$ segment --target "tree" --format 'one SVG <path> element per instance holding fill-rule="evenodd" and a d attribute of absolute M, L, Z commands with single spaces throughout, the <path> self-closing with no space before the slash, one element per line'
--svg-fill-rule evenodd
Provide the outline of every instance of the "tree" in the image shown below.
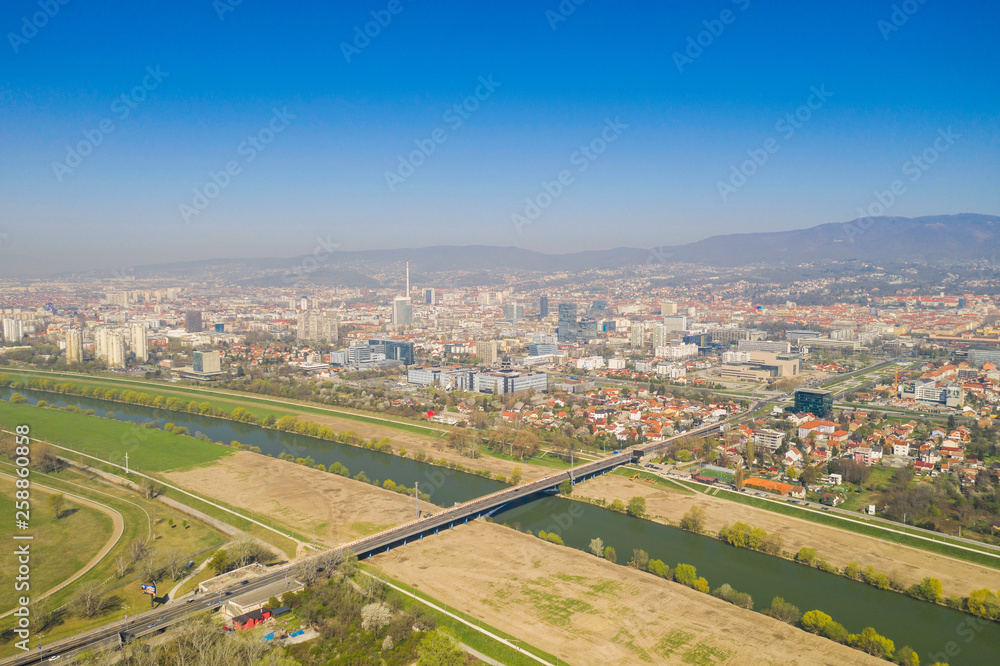
<path fill-rule="evenodd" d="M 853 634 L 849 636 L 848 643 L 851 645 L 876 657 L 886 659 L 891 658 L 895 650 L 893 641 L 878 634 L 874 628 L 870 627 L 866 627 L 860 634 Z"/>
<path fill-rule="evenodd" d="M 383 627 L 389 624 L 392 620 L 393 615 L 392 608 L 383 602 L 379 601 L 367 605 L 363 607 L 361 612 L 363 629 L 377 635 Z"/>
<path fill-rule="evenodd" d="M 697 573 L 696 569 L 693 565 L 685 564 L 678 564 L 674 571 L 674 580 L 679 583 L 692 587 L 697 579 Z"/>
<path fill-rule="evenodd" d="M 646 498 L 639 496 L 635 496 L 630 499 L 628 503 L 627 510 L 628 515 L 639 518 L 643 517 L 646 511 Z"/>
<path fill-rule="evenodd" d="M 515 466 L 511 472 L 510 477 L 510 483 L 513 485 L 518 485 L 521 483 L 522 475 L 522 470 L 520 466 Z"/>
<path fill-rule="evenodd" d="M 573 486 L 570 480 L 567 479 L 559 484 L 559 493 L 567 496 L 571 494 L 573 489 Z"/>
<path fill-rule="evenodd" d="M 941 581 L 935 578 L 925 577 L 918 583 L 913 585 L 907 589 L 907 594 L 916 598 L 935 603 L 939 603 L 942 599 L 943 591 Z"/>
<path fill-rule="evenodd" d="M 27 403 L 27 399 L 19 393 L 14 392 L 11 396 L 9 400 L 12 404 L 22 404 Z"/>
<path fill-rule="evenodd" d="M 775 597 L 772 601 L 770 608 L 764 611 L 764 613 L 789 624 L 794 625 L 798 623 L 802 617 L 801 611 L 794 605 L 787 602 L 781 597 Z"/>
<path fill-rule="evenodd" d="M 896 663 L 902 666 L 919 666 L 919 656 L 913 649 L 908 646 L 904 646 L 895 652 L 895 659 Z"/>
<path fill-rule="evenodd" d="M 616 552 L 614 548 L 610 546 L 605 548 L 604 557 L 607 561 L 612 563 L 616 563 Z"/>
<path fill-rule="evenodd" d="M 629 563 L 630 567 L 640 570 L 646 570 L 649 562 L 649 556 L 646 551 L 639 549 L 633 549 L 633 555 Z"/>
<path fill-rule="evenodd" d="M 590 541 L 589 548 L 590 552 L 597 557 L 603 557 L 604 551 L 604 545 L 602 539 L 598 538 L 595 538 Z"/>
<path fill-rule="evenodd" d="M 609 507 L 613 511 L 620 513 L 624 513 L 626 508 L 624 502 L 620 499 L 615 498 L 612 502 Z"/>
<path fill-rule="evenodd" d="M 802 547 L 795 557 L 798 562 L 809 565 L 813 565 L 817 556 L 815 549 L 806 547 Z"/>
<path fill-rule="evenodd" d="M 752 470 L 754 464 L 755 458 L 755 443 L 751 440 L 746 443 L 746 460 L 748 468 Z"/>
<path fill-rule="evenodd" d="M 802 617 L 801 622 L 802 628 L 813 633 L 819 633 L 827 625 L 833 621 L 830 616 L 818 610 L 813 610 L 805 613 Z"/>
<path fill-rule="evenodd" d="M 70 604 L 76 614 L 85 618 L 90 618 L 95 616 L 101 611 L 104 604 L 103 587 L 98 581 L 91 581 L 78 586 L 76 592 L 71 599 Z"/>
<path fill-rule="evenodd" d="M 62 515 L 66 500 L 64 495 L 60 493 L 49 496 L 48 502 L 57 521 Z"/>
<path fill-rule="evenodd" d="M 692 506 L 681 519 L 680 524 L 680 528 L 696 533 L 700 533 L 704 530 L 705 516 L 705 512 L 700 506 Z"/>
<path fill-rule="evenodd" d="M 438 629 L 427 634 L 420 643 L 418 650 L 418 657 L 417 666 L 463 666 L 465 662 L 465 653 L 455 645 L 450 638 Z"/>

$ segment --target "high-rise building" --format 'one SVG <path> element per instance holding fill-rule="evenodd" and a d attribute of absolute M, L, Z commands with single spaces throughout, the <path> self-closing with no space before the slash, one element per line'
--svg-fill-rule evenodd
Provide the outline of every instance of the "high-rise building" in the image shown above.
<path fill-rule="evenodd" d="M 687 326 L 687 318 L 683 316 L 665 316 L 663 319 L 664 326 L 671 331 L 679 331 L 686 330 Z"/>
<path fill-rule="evenodd" d="M 540 317 L 544 318 L 549 316 L 549 305 L 548 296 L 542 295 L 539 300 Z"/>
<path fill-rule="evenodd" d="M 504 305 L 504 320 L 511 323 L 515 324 L 521 321 L 524 315 L 524 306 L 516 303 L 509 303 Z"/>
<path fill-rule="evenodd" d="M 199 332 L 203 332 L 202 311 L 188 311 L 185 316 L 185 329 L 187 333 Z"/>
<path fill-rule="evenodd" d="M 67 331 L 65 340 L 66 344 L 66 362 L 72 364 L 83 362 L 82 345 L 82 334 L 80 330 L 71 328 Z"/>
<path fill-rule="evenodd" d="M 2 329 L 4 340 L 8 342 L 19 342 L 24 336 L 23 324 L 19 319 L 11 318 L 6 318 L 2 320 Z"/>
<path fill-rule="evenodd" d="M 831 392 L 817 389 L 797 389 L 794 393 L 794 411 L 798 413 L 811 413 L 819 418 L 824 419 L 830 417 L 833 411 L 833 396 Z"/>
<path fill-rule="evenodd" d="M 670 339 L 670 329 L 666 326 L 662 324 L 656 324 L 652 329 L 650 339 L 651 337 L 651 343 L 654 349 L 668 344 Z"/>
<path fill-rule="evenodd" d="M 481 340 L 476 342 L 476 355 L 483 365 L 495 365 L 498 359 L 498 350 L 499 346 L 497 341 L 493 340 Z"/>
<path fill-rule="evenodd" d="M 325 340 L 329 343 L 335 343 L 339 338 L 339 323 L 334 312 L 309 312 L 299 314 L 296 334 L 296 338 L 301 341 L 317 341 Z"/>
<path fill-rule="evenodd" d="M 579 331 L 579 325 L 577 319 L 577 305 L 573 303 L 560 303 L 558 306 L 558 340 L 561 342 L 576 342 Z"/>
<path fill-rule="evenodd" d="M 124 337 L 121 333 L 105 328 L 100 328 L 96 333 L 95 339 L 96 357 L 101 360 L 105 361 L 108 367 L 113 368 L 125 367 L 125 341 Z"/>
<path fill-rule="evenodd" d="M 578 326 L 578 335 L 585 343 L 598 337 L 598 323 L 596 319 L 592 317 L 582 317 Z"/>
<path fill-rule="evenodd" d="M 395 297 L 393 302 L 392 313 L 392 324 L 397 327 L 409 325 L 413 324 L 413 313 L 412 302 L 409 297 Z"/>
<path fill-rule="evenodd" d="M 660 304 L 660 314 L 665 316 L 668 315 L 673 315 L 677 314 L 677 305 L 675 302 L 665 301 Z"/>
<path fill-rule="evenodd" d="M 590 310 L 592 314 L 603 314 L 606 309 L 608 305 L 607 300 L 601 299 L 597 299 L 592 302 Z"/>
<path fill-rule="evenodd" d="M 434 288 L 426 288 L 424 291 L 425 300 L 425 304 L 432 305 L 436 304 L 436 293 Z"/>
<path fill-rule="evenodd" d="M 373 348 L 373 352 L 383 352 L 386 360 L 397 360 L 408 366 L 414 364 L 414 343 L 402 340 L 382 338 L 373 338 L 368 340 L 369 347 Z"/>
<path fill-rule="evenodd" d="M 129 327 L 130 341 L 131 348 L 138 362 L 144 362 L 148 360 L 147 335 L 147 329 L 145 325 L 140 323 L 134 323 Z"/>
<path fill-rule="evenodd" d="M 645 325 L 641 322 L 633 322 L 630 331 L 630 345 L 636 348 L 643 347 L 645 343 Z"/>
<path fill-rule="evenodd" d="M 394 298 L 392 309 L 392 324 L 396 327 L 401 327 L 413 324 L 413 314 L 412 301 L 410 297 L 409 264 L 407 260 L 406 265 L 406 290 L 403 296 L 398 296 Z"/>
<path fill-rule="evenodd" d="M 193 371 L 200 373 L 216 373 L 221 372 L 221 357 L 220 352 L 213 350 L 201 350 L 193 352 Z"/>

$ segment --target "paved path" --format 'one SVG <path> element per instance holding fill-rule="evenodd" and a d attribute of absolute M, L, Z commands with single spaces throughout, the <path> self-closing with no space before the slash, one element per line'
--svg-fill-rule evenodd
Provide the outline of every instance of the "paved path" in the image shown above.
<path fill-rule="evenodd" d="M 41 489 L 45 492 L 62 494 L 72 499 L 76 502 L 98 510 L 111 518 L 113 525 L 113 534 L 103 547 L 86 565 L 60 584 L 35 598 L 43 599 L 66 587 L 88 572 L 102 560 L 118 543 L 124 531 L 124 520 L 121 514 L 113 508 L 74 494 L 65 492 L 33 481 L 31 487 Z M 0 472 L 0 476 L 16 479 L 17 477 Z M 1 618 L 13 613 L 15 608 L 0 615 Z"/>

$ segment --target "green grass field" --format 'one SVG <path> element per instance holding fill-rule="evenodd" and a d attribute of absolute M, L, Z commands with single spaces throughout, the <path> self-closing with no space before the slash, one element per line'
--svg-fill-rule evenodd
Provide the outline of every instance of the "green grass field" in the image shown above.
<path fill-rule="evenodd" d="M 389 420 L 349 408 L 317 406 L 304 401 L 287 398 L 274 398 L 219 389 L 185 387 L 158 381 L 104 377 L 83 377 L 69 373 L 58 373 L 25 369 L 3 368 L 0 373 L 8 375 L 11 379 L 48 378 L 61 383 L 67 382 L 82 386 L 140 390 L 166 397 L 184 398 L 188 400 L 207 401 L 230 412 L 237 407 L 243 407 L 260 418 L 271 413 L 277 418 L 285 415 L 310 414 L 339 417 L 406 431 L 437 440 L 452 429 L 442 425 L 428 426 L 417 420 L 394 416 Z"/>
<path fill-rule="evenodd" d="M 15 607 L 17 598 L 23 594 L 15 591 L 14 578 L 17 567 L 13 552 L 16 544 L 29 544 L 31 554 L 31 587 L 29 596 L 39 596 L 70 577 L 85 566 L 101 549 L 113 535 L 112 519 L 95 508 L 82 504 L 67 496 L 61 519 L 57 520 L 48 500 L 53 494 L 34 487 L 30 492 L 30 530 L 16 530 L 13 519 L 0 523 L 0 539 L 7 544 L 15 544 L 5 549 L 0 568 L 0 614 Z M 7 476 L 0 476 L 0 502 L 13 510 L 15 499 L 14 479 Z M 17 542 L 11 538 L 15 535 L 32 535 L 33 540 Z M 10 468 L 0 468 L 5 475 L 13 472 Z"/>
<path fill-rule="evenodd" d="M 155 429 L 148 429 L 132 424 L 94 416 L 88 416 L 25 404 L 16 405 L 0 400 L 0 422 L 6 430 L 13 430 L 15 425 L 25 424 L 31 427 L 31 437 L 68 446 L 77 451 L 122 465 L 128 451 L 130 467 L 145 473 L 177 470 L 214 461 L 231 454 L 233 450 L 212 443 Z"/>
<path fill-rule="evenodd" d="M 112 507 L 121 513 L 124 519 L 124 533 L 116 546 L 89 572 L 80 579 L 47 599 L 45 604 L 52 611 L 69 602 L 78 584 L 91 581 L 103 582 L 110 596 L 115 598 L 115 608 L 104 616 L 87 620 L 68 614 L 63 616 L 60 622 L 44 631 L 46 642 L 60 639 L 124 616 L 126 607 L 131 615 L 149 608 L 149 596 L 140 593 L 136 574 L 132 571 L 119 580 L 114 573 L 114 560 L 128 549 L 129 544 L 135 539 L 148 540 L 159 558 L 175 548 L 183 557 L 202 559 L 197 553 L 206 553 L 224 542 L 224 537 L 214 529 L 188 516 L 173 510 L 158 502 L 146 500 L 130 491 L 96 481 L 73 469 L 66 469 L 54 474 L 33 473 L 32 477 L 35 483 L 48 486 L 62 492 L 73 493 Z M 10 643 L 0 644 L 0 658 L 15 654 L 16 648 Z M 14 625 L 11 617 L 0 620 L 0 632 Z M 162 592 L 168 592 L 174 583 L 168 579 L 159 582 Z M 0 465 L 0 471 L 10 473 L 15 467 L 4 460 Z M 46 565 L 34 563 L 33 577 Z M 150 540 L 150 526 L 152 522 L 152 536 Z"/>

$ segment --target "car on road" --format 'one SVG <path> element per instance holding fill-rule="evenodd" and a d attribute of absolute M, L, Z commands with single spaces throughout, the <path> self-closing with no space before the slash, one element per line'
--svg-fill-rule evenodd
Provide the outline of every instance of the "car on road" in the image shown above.
<path fill-rule="evenodd" d="M 241 580 L 240 585 L 245 585 L 249 583 L 249 581 L 250 580 L 246 579 L 242 581 Z"/>

